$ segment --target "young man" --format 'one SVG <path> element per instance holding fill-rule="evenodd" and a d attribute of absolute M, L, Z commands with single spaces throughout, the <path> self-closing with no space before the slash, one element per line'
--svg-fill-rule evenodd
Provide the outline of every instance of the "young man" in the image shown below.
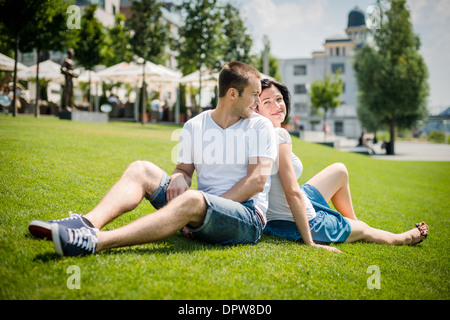
<path fill-rule="evenodd" d="M 95 253 L 107 249 L 153 242 L 167 238 L 185 226 L 195 238 L 211 243 L 225 245 L 257 243 L 261 235 L 266 222 L 265 213 L 267 209 L 268 178 L 271 166 L 277 154 L 273 128 L 269 120 L 254 113 L 261 92 L 260 75 L 255 68 L 239 62 L 231 62 L 224 67 L 219 76 L 219 101 L 216 109 L 205 112 L 187 122 L 183 128 L 178 148 L 178 162 L 171 177 L 151 162 L 139 161 L 132 163 L 98 205 L 84 216 L 74 215 L 65 219 L 46 222 L 37 220 L 30 222 L 29 230 L 34 236 L 52 238 L 57 254 L 72 256 Z M 98 230 L 123 213 L 133 210 L 145 196 L 158 210 L 120 228 L 108 231 Z M 197 170 L 198 190 L 189 190 L 194 170 Z"/>

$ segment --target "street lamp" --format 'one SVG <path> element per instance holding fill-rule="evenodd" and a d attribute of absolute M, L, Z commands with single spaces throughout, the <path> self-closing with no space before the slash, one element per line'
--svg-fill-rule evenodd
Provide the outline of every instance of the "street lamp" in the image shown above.
<path fill-rule="evenodd" d="M 145 73 L 146 61 L 142 57 L 138 57 L 136 61 L 138 64 L 142 64 L 143 66 L 143 72 L 142 91 L 142 124 L 145 124 L 146 120 L 146 92 Z"/>
<path fill-rule="evenodd" d="M 270 76 L 269 73 L 269 55 L 268 57 L 269 51 L 269 43 L 270 43 L 269 39 L 267 35 L 264 35 L 263 39 L 264 45 L 263 65 L 263 73 L 266 75 Z"/>

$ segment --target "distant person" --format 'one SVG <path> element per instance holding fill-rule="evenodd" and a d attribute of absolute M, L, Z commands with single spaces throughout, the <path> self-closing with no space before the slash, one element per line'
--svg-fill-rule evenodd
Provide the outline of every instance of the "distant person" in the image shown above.
<path fill-rule="evenodd" d="M 269 194 L 269 208 L 267 212 L 268 223 L 265 229 L 265 233 L 282 237 L 294 241 L 303 240 L 305 244 L 316 246 L 323 243 L 333 243 L 361 241 L 383 244 L 400 245 L 404 244 L 413 245 L 421 242 L 427 237 L 428 227 L 424 222 L 416 224 L 414 228 L 401 234 L 396 234 L 376 229 L 357 219 L 353 207 L 347 170 L 345 165 L 337 163 L 329 166 L 309 180 L 306 184 L 299 186 L 297 182 L 303 170 L 302 162 L 292 151 L 292 143 L 289 133 L 280 125 L 289 114 L 290 108 L 290 95 L 286 86 L 274 81 L 263 79 L 262 84 L 261 103 L 256 111 L 269 119 L 275 128 L 275 132 L 278 139 L 278 150 L 277 171 L 271 178 L 271 188 Z M 337 211 L 331 209 L 327 203 L 331 200 Z M 322 246 L 327 250 L 338 251 L 335 247 Z"/>
<path fill-rule="evenodd" d="M 364 132 L 362 132 L 358 140 L 358 144 L 357 147 L 362 147 L 368 149 L 370 154 L 376 154 L 376 153 L 373 148 L 372 148 L 366 143 L 365 136 Z"/>
<path fill-rule="evenodd" d="M 184 124 L 178 148 L 178 162 L 172 175 L 167 174 L 155 164 L 145 161 L 138 161 L 131 164 L 98 205 L 86 215 L 73 215 L 65 219 L 48 221 L 33 220 L 28 228 L 32 235 L 53 240 L 56 252 L 60 255 L 71 256 L 96 253 L 103 250 L 158 241 L 167 238 L 185 226 L 199 239 L 205 242 L 222 245 L 254 244 L 259 241 L 266 223 L 267 198 L 270 169 L 277 154 L 273 127 L 269 120 L 255 113 L 261 91 L 260 74 L 255 68 L 239 62 L 232 62 L 224 66 L 218 77 L 219 99 L 216 109 L 202 113 Z M 98 230 L 119 216 L 137 207 L 143 198 L 149 200 L 157 210 L 117 229 L 106 231 Z M 197 174 L 198 190 L 189 190 L 194 170 Z"/>

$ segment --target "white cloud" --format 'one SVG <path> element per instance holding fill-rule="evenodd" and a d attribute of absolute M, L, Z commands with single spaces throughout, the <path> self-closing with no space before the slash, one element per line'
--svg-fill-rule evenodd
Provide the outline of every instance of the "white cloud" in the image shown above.
<path fill-rule="evenodd" d="M 308 25 L 314 25 L 321 22 L 324 17 L 324 7 L 327 1 L 323 0 L 302 2 L 294 1 L 286 2 L 279 4 L 275 4 L 273 0 L 252 0 L 244 5 L 243 9 L 245 17 L 258 23 L 258 28 L 269 30 L 274 30 L 278 31 L 301 27 L 305 27 Z"/>

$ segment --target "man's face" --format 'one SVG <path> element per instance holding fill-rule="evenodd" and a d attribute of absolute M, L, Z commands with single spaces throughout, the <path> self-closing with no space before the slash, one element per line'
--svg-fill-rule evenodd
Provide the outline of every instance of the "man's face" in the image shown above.
<path fill-rule="evenodd" d="M 257 107 L 260 103 L 260 99 L 259 95 L 261 92 L 261 81 L 257 78 L 250 78 L 249 83 L 240 96 L 237 97 L 236 104 L 234 109 L 235 113 L 234 115 L 238 116 L 242 118 L 250 118 Z"/>

